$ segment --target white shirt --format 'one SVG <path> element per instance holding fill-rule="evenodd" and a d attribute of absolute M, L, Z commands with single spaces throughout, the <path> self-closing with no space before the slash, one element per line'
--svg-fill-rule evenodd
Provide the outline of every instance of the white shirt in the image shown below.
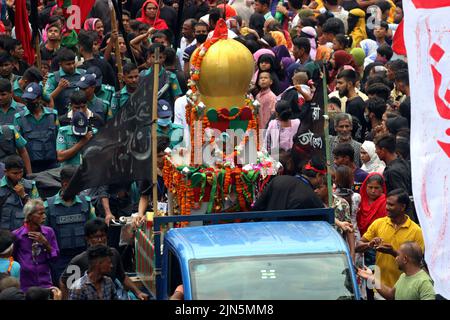
<path fill-rule="evenodd" d="M 180 41 L 180 46 L 178 51 L 177 49 L 177 55 L 180 63 L 181 69 L 182 71 L 184 67 L 183 55 L 186 48 L 197 43 L 195 38 L 191 43 L 188 43 L 187 39 L 184 37 L 182 37 Z"/>
<path fill-rule="evenodd" d="M 186 107 L 188 103 L 187 100 L 186 95 L 180 97 L 175 101 L 174 108 L 174 124 L 182 125 L 184 129 L 183 130 L 184 145 L 187 146 L 190 144 L 190 132 L 189 127 L 186 120 Z"/>

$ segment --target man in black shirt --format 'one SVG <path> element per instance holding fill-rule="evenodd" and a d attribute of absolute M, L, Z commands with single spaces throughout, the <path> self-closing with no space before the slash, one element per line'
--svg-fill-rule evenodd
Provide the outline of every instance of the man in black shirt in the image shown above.
<path fill-rule="evenodd" d="M 67 297 L 68 290 L 74 282 L 84 275 L 89 266 L 88 261 L 88 257 L 87 250 L 73 258 L 60 278 L 59 282 L 63 297 Z M 125 273 L 119 252 L 116 249 L 112 248 L 113 256 L 111 257 L 112 267 L 111 273 L 108 275 L 118 286 L 117 282 L 127 289 L 131 290 L 139 300 L 148 300 L 148 295 L 142 292 L 131 280 Z M 99 245 L 106 245 L 107 241 L 107 232 L 108 228 L 103 219 L 96 218 L 88 221 L 85 225 L 85 236 L 89 247 Z"/>
<path fill-rule="evenodd" d="M 314 160 L 309 162 L 302 168 L 301 173 L 296 176 L 291 176 L 283 175 L 274 177 L 267 187 L 260 194 L 253 207 L 253 211 L 263 211 L 280 210 L 297 209 L 324 208 L 324 206 L 321 200 L 316 194 L 314 190 L 326 173 L 325 166 L 321 163 L 315 163 Z"/>
<path fill-rule="evenodd" d="M 102 73 L 104 84 L 107 84 L 111 86 L 116 87 L 116 76 L 112 67 L 109 63 L 101 59 L 94 56 L 93 51 L 93 46 L 94 40 L 97 36 L 95 32 L 91 31 L 89 32 L 81 31 L 79 35 L 79 40 L 80 54 L 84 57 L 84 62 L 79 68 L 87 70 L 90 67 L 95 66 L 99 68 Z"/>
<path fill-rule="evenodd" d="M 193 0 L 188 2 L 191 2 L 187 4 L 186 5 L 183 12 L 183 18 L 182 20 L 184 21 L 191 18 L 198 20 L 209 12 L 209 8 L 208 4 L 206 0 Z"/>
<path fill-rule="evenodd" d="M 355 70 L 349 69 L 343 69 L 337 76 L 337 81 L 336 88 L 338 91 L 340 97 L 347 97 L 346 107 L 345 112 L 353 116 L 353 119 L 357 119 L 357 122 L 354 121 L 353 126 L 353 130 L 352 135 L 354 139 L 360 142 L 364 142 L 365 133 L 367 130 L 367 123 L 364 117 L 365 103 L 363 99 L 356 93 L 355 86 L 358 79 L 358 75 Z"/>
<path fill-rule="evenodd" d="M 374 142 L 376 146 L 376 152 L 380 159 L 386 163 L 386 167 L 383 173 L 385 179 L 387 191 L 388 193 L 393 190 L 400 188 L 406 191 L 410 195 L 412 195 L 411 170 L 409 163 L 396 155 L 396 140 L 394 136 L 389 134 L 385 134 L 376 138 Z"/>
<path fill-rule="evenodd" d="M 166 21 L 166 23 L 169 28 L 169 30 L 176 30 L 177 24 L 177 11 L 172 7 L 168 4 L 172 1 L 168 0 L 164 0 L 160 2 L 160 18 Z"/>

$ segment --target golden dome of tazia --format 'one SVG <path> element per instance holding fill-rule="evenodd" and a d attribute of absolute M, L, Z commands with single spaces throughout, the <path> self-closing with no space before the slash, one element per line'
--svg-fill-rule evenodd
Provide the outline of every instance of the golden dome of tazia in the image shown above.
<path fill-rule="evenodd" d="M 237 41 L 232 39 L 222 39 L 211 46 L 208 50 L 202 61 L 200 75 L 200 79 L 198 85 L 201 101 L 209 108 L 222 108 L 241 107 L 245 105 L 245 99 L 254 71 L 254 63 L 252 54 L 244 45 Z"/>

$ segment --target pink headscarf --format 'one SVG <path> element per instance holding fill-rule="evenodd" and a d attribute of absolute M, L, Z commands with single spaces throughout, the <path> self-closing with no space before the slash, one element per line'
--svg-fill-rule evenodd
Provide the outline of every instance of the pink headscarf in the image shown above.
<path fill-rule="evenodd" d="M 301 36 L 305 35 L 304 36 L 309 39 L 310 45 L 311 45 L 310 56 L 312 60 L 315 60 L 316 56 L 317 48 L 316 37 L 317 39 L 317 33 L 315 29 L 313 27 L 307 26 L 308 27 L 303 27 L 301 30 Z"/>
<path fill-rule="evenodd" d="M 275 53 L 272 50 L 268 49 L 264 49 L 264 48 L 256 51 L 253 55 L 253 57 L 256 64 L 258 60 L 261 55 L 265 54 L 269 54 L 275 57 Z"/>
<path fill-rule="evenodd" d="M 44 44 L 47 40 L 47 31 L 49 27 L 49 24 L 47 24 L 44 29 L 44 32 L 42 34 L 42 40 Z M 50 16 L 54 16 L 53 15 L 55 11 L 58 7 L 59 6 L 55 5 L 51 8 L 50 12 Z"/>
<path fill-rule="evenodd" d="M 87 31 L 95 31 L 95 26 L 96 22 L 100 20 L 101 19 L 95 18 L 90 18 L 86 20 L 84 24 L 84 30 Z"/>
<path fill-rule="evenodd" d="M 274 56 L 272 57 L 276 57 L 274 52 L 272 50 L 263 48 L 256 51 L 253 55 L 254 60 L 256 65 L 261 55 L 268 54 Z M 256 83 L 257 79 L 258 71 L 258 67 L 256 66 L 254 75 L 253 76 L 251 81 L 253 82 L 251 83 Z"/>

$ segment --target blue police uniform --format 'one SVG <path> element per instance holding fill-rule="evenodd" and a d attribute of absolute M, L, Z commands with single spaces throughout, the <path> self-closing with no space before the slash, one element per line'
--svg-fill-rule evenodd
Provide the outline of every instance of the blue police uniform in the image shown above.
<path fill-rule="evenodd" d="M 36 119 L 32 113 L 28 109 L 16 114 L 14 122 L 16 127 L 27 142 L 27 149 L 34 172 L 35 171 L 33 165 L 38 162 L 45 162 L 46 164 L 45 169 L 56 167 L 56 161 L 57 157 L 56 150 L 56 140 L 59 124 L 57 111 L 49 108 L 43 107 L 40 119 Z"/>
<path fill-rule="evenodd" d="M 70 86 L 61 91 L 60 93 L 54 100 L 55 109 L 57 110 L 60 115 L 67 113 L 71 94 L 79 88 L 75 85 L 85 73 L 85 70 L 81 69 L 76 69 L 73 74 L 67 74 L 60 68 L 59 70 L 53 73 L 49 74 L 47 81 L 44 88 L 44 94 L 51 94 L 55 90 L 59 83 L 60 79 L 65 79 L 70 82 Z"/>
<path fill-rule="evenodd" d="M 59 191 L 55 196 L 48 198 L 45 203 L 48 225 L 54 229 L 60 251 L 60 255 L 57 261 L 52 264 L 52 275 L 53 279 L 58 279 L 72 258 L 84 251 L 86 245 L 85 241 L 84 228 L 85 223 L 90 219 L 95 218 L 95 211 L 91 203 L 91 199 L 85 195 L 75 196 L 73 201 L 70 205 L 63 200 Z"/>
<path fill-rule="evenodd" d="M 13 187 L 5 175 L 0 181 L 0 211 L 1 215 L 0 220 L 0 229 L 6 229 L 12 231 L 19 228 L 23 225 L 25 216 L 23 212 L 24 202 L 14 190 Z M 34 199 L 39 198 L 39 195 L 34 181 L 30 180 L 23 179 L 19 182 L 24 186 L 25 192 L 30 198 Z"/>

